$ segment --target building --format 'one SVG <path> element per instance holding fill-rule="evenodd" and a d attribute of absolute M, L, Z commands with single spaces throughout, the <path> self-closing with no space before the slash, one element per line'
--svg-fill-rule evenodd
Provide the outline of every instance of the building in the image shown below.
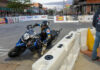
<path fill-rule="evenodd" d="M 42 4 L 38 3 L 32 3 L 34 4 L 29 4 L 30 7 L 34 7 L 41 8 L 43 7 Z"/>
<path fill-rule="evenodd" d="M 0 0 L 0 7 L 6 7 L 7 6 L 8 0 Z"/>
<path fill-rule="evenodd" d="M 43 9 L 43 5 L 39 3 L 33 3 L 28 5 L 30 6 L 29 10 L 31 10 L 36 14 L 46 14 L 46 10 L 48 9 L 44 8 Z"/>
<path fill-rule="evenodd" d="M 94 14 L 95 11 L 99 8 L 100 8 L 100 0 L 74 0 L 73 3 L 73 5 L 72 6 L 77 14 Z"/>

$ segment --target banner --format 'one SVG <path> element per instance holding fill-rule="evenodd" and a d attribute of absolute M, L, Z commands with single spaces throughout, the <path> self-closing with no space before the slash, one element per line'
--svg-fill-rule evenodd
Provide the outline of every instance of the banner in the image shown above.
<path fill-rule="evenodd" d="M 7 17 L 8 23 L 10 24 L 14 23 L 14 21 L 13 17 Z"/>
<path fill-rule="evenodd" d="M 54 22 L 56 23 L 58 23 L 61 22 L 59 23 L 66 22 L 66 16 L 54 16 Z"/>
<path fill-rule="evenodd" d="M 48 18 L 48 16 L 46 15 L 34 15 L 33 18 L 33 20 L 47 20 Z"/>
<path fill-rule="evenodd" d="M 24 16 L 19 16 L 19 22 L 21 22 L 26 21 L 26 17 Z"/>
<path fill-rule="evenodd" d="M 48 18 L 48 16 L 46 15 L 36 15 L 32 16 L 19 16 L 19 21 L 22 22 L 26 21 L 39 20 L 47 20 Z"/>
<path fill-rule="evenodd" d="M 0 18 L 0 24 L 5 24 L 6 22 L 4 18 Z"/>
<path fill-rule="evenodd" d="M 42 20 L 47 20 L 48 18 L 48 16 L 46 15 L 41 15 L 40 18 Z"/>
<path fill-rule="evenodd" d="M 33 20 L 33 16 L 26 16 L 25 21 L 32 21 Z"/>
<path fill-rule="evenodd" d="M 64 16 L 56 16 L 56 21 L 64 21 Z"/>
<path fill-rule="evenodd" d="M 79 22 L 77 18 L 72 16 L 54 16 L 54 23 L 78 23 Z"/>
<path fill-rule="evenodd" d="M 78 16 L 79 23 L 80 22 L 93 22 L 93 15 L 81 15 L 83 16 Z"/>

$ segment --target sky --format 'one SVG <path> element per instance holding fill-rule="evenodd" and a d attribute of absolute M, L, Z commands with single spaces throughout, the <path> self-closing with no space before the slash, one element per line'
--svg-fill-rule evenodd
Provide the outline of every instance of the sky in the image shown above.
<path fill-rule="evenodd" d="M 31 0 L 31 2 L 39 3 L 43 4 L 43 7 L 54 9 L 57 8 L 55 9 L 59 10 L 63 8 L 63 4 L 73 4 L 72 3 L 73 0 Z M 64 1 L 64 3 L 62 2 Z"/>

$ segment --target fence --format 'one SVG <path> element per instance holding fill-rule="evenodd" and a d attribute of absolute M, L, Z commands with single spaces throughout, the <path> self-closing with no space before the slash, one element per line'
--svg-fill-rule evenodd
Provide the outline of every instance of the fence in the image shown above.
<path fill-rule="evenodd" d="M 9 24 L 16 23 L 28 21 L 37 20 L 48 20 L 48 16 L 46 15 L 35 15 L 33 16 L 22 16 L 14 17 L 10 17 L 0 18 L 0 24 L 6 24 L 4 23 Z"/>
<path fill-rule="evenodd" d="M 6 24 L 4 23 L 10 24 L 15 23 L 28 21 L 37 20 L 54 20 L 54 23 L 72 23 L 85 22 L 83 23 L 88 22 L 92 22 L 93 20 L 93 15 L 89 15 L 75 16 L 55 16 L 51 17 L 53 16 L 41 15 L 35 15 L 33 16 L 22 16 L 14 17 L 10 17 L 0 18 L 0 24 Z"/>
<path fill-rule="evenodd" d="M 79 23 L 80 22 L 92 22 L 93 20 L 93 15 L 81 15 L 83 16 L 78 16 Z"/>
<path fill-rule="evenodd" d="M 67 23 L 68 22 L 70 23 L 73 22 L 71 23 L 76 22 L 74 23 L 78 22 L 79 22 L 77 18 L 77 16 L 54 16 L 54 22 L 57 23 Z"/>

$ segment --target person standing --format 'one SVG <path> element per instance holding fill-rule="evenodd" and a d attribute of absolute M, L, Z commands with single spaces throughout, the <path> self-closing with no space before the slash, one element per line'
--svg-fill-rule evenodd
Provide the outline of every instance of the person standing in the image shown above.
<path fill-rule="evenodd" d="M 95 61 L 100 59 L 100 57 L 97 56 L 97 48 L 99 47 L 100 39 L 100 8 L 99 8 L 94 15 L 93 19 L 93 23 L 92 24 L 94 28 L 95 26 L 96 31 L 96 35 L 95 42 L 93 48 L 92 56 L 92 60 Z"/>

